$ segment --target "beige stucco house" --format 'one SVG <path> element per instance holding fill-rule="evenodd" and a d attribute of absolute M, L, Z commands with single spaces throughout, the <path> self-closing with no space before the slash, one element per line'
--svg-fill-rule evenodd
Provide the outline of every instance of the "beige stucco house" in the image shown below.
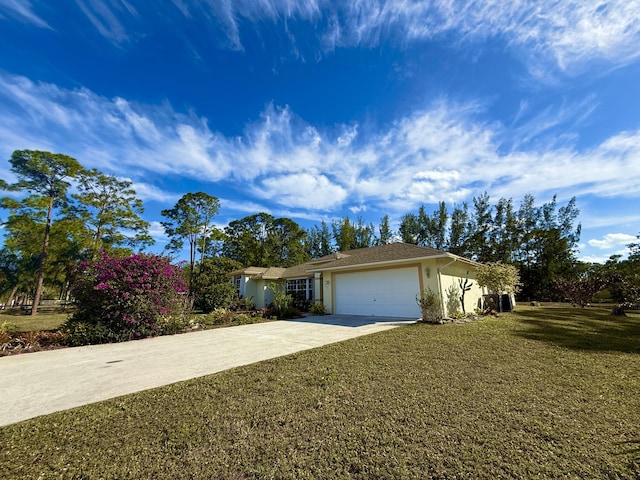
<path fill-rule="evenodd" d="M 475 280 L 475 270 L 479 263 L 443 251 L 404 243 L 390 244 L 335 253 L 303 264 L 288 268 L 250 267 L 230 273 L 241 297 L 253 299 L 257 309 L 269 305 L 274 297 L 268 286 L 272 281 L 285 282 L 286 292 L 313 303 L 323 303 L 327 313 L 418 318 L 422 315 L 415 299 L 421 292 L 429 289 L 439 293 L 443 304 L 443 315 L 447 316 L 447 291 L 453 284 L 460 289 L 459 282 L 467 280 L 471 287 L 464 295 L 465 311 L 472 312 L 480 305 L 484 291 Z"/>

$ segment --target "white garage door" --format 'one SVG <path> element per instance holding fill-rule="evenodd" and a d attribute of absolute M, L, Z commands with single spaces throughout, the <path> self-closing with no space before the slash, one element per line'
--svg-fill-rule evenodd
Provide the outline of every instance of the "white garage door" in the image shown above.
<path fill-rule="evenodd" d="M 416 296 L 420 291 L 418 273 L 418 267 L 414 267 L 387 269 L 365 272 L 334 274 L 334 305 L 336 314 L 367 315 L 418 318 L 420 317 L 420 310 L 416 302 Z"/>

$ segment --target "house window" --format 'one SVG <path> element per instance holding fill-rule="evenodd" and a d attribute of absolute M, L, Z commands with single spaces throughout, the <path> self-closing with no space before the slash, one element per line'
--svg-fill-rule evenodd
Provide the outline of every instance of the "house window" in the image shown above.
<path fill-rule="evenodd" d="M 240 295 L 241 281 L 241 276 L 239 275 L 235 276 L 233 276 L 232 281 L 235 288 L 238 294 L 239 295 Z"/>
<path fill-rule="evenodd" d="M 286 293 L 292 295 L 292 296 L 296 302 L 313 302 L 313 278 L 303 278 L 301 279 L 291 279 L 286 281 Z"/>

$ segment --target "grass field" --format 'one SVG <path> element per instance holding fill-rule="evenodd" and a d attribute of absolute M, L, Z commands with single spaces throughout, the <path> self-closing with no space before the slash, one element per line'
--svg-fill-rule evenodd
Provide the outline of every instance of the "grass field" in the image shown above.
<path fill-rule="evenodd" d="M 117 478 L 325 479 L 523 478 L 640 478 L 640 315 L 614 319 L 604 310 L 521 307 L 516 313 L 466 324 L 412 325 L 165 387 L 27 421 L 0 429 L 0 478 Z"/>
<path fill-rule="evenodd" d="M 13 312 L 3 312 L 0 316 L 0 323 L 5 322 L 9 322 L 17 327 L 17 332 L 23 332 L 43 330 L 56 330 L 66 321 L 70 314 L 68 313 L 40 313 L 33 317 L 22 312 L 11 311 Z"/>

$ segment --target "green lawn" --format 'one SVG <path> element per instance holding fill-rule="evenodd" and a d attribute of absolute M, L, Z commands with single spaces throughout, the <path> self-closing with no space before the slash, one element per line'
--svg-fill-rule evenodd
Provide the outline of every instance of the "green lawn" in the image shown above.
<path fill-rule="evenodd" d="M 0 312 L 0 324 L 4 322 L 9 322 L 17 327 L 16 332 L 45 331 L 54 331 L 61 327 L 64 322 L 70 317 L 72 311 L 64 313 L 56 312 L 57 313 L 42 312 L 33 317 L 26 312 L 15 310 L 10 311 Z M 243 316 L 238 321 L 238 314 L 230 311 L 228 319 L 218 320 L 214 319 L 212 314 L 205 314 L 198 312 L 192 312 L 189 317 L 194 321 L 201 324 L 203 328 L 215 328 L 233 326 L 243 324 L 271 321 L 267 318 Z"/>
<path fill-rule="evenodd" d="M 22 332 L 46 330 L 56 330 L 66 321 L 70 314 L 71 313 L 39 313 L 35 316 L 32 317 L 24 312 L 14 311 L 7 312 L 3 312 L 0 316 L 0 323 L 9 322 L 17 327 L 17 332 Z"/>
<path fill-rule="evenodd" d="M 640 478 L 640 315 L 614 319 L 604 310 L 520 307 L 517 313 L 466 324 L 413 325 L 169 386 L 35 419 L 0 429 L 0 478 L 119 478 L 321 479 L 531 478 Z"/>

